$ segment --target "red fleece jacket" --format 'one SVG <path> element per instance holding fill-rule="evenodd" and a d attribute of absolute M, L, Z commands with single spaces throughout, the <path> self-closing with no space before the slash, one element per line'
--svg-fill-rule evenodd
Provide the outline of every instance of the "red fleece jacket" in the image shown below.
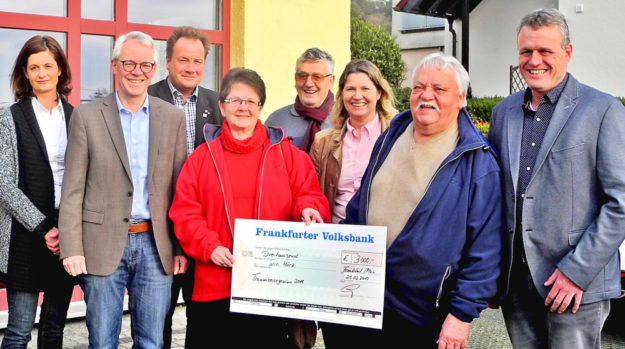
<path fill-rule="evenodd" d="M 188 159 L 179 175 L 174 199 L 170 211 L 170 217 L 174 223 L 175 234 L 186 254 L 195 260 L 195 281 L 192 299 L 196 301 L 209 301 L 229 297 L 231 284 L 231 268 L 219 267 L 209 260 L 214 249 L 220 245 L 232 249 L 235 218 L 233 188 L 238 183 L 232 183 L 224 157 L 223 138 L 225 131 L 215 139 L 197 148 Z M 299 221 L 303 208 L 315 208 L 327 223 L 330 219 L 329 206 L 326 198 L 321 192 L 314 167 L 309 157 L 283 138 L 279 144 L 270 144 L 269 138 L 263 143 L 260 170 L 250 178 L 257 181 L 257 191 L 254 212 L 254 219 L 270 220 Z M 256 129 L 265 127 L 259 124 Z"/>

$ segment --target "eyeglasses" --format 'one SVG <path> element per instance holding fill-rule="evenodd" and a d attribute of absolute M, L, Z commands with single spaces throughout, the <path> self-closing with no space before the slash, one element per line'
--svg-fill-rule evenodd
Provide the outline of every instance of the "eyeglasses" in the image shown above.
<path fill-rule="evenodd" d="M 232 105 L 238 108 L 238 107 L 242 105 L 246 105 L 248 109 L 256 109 L 262 105 L 261 101 L 256 101 L 252 99 L 250 99 L 246 100 L 234 97 L 234 98 L 223 99 L 224 102 Z"/>
<path fill-rule="evenodd" d="M 328 75 L 323 75 L 315 73 L 311 74 L 304 72 L 298 72 L 296 73 L 295 74 L 295 79 L 299 82 L 303 82 L 307 81 L 308 77 L 310 76 L 313 83 L 318 83 L 322 81 L 323 79 L 328 77 L 332 75 L 332 73 L 326 74 Z"/>
<path fill-rule="evenodd" d="M 131 72 L 135 70 L 136 66 L 139 65 L 141 72 L 146 73 L 148 73 L 152 71 L 156 63 L 152 62 L 144 62 L 138 63 L 131 60 L 123 60 L 119 62 L 122 64 L 123 70 L 127 72 Z"/>

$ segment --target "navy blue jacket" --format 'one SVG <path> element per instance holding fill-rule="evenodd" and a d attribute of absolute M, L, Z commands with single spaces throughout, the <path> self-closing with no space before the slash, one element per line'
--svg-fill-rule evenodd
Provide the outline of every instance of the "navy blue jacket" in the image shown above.
<path fill-rule="evenodd" d="M 411 215 L 405 226 L 387 251 L 385 298 L 385 308 L 391 309 L 410 321 L 421 326 L 429 325 L 441 308 L 463 321 L 470 322 L 487 306 L 487 300 L 495 296 L 497 289 L 496 281 L 501 269 L 500 265 L 503 233 L 503 225 L 500 171 L 494 154 L 484 138 L 471 122 L 467 111 L 463 107 L 458 118 L 459 138 L 457 147 L 443 162 L 434 175 L 424 196 Z M 344 223 L 366 225 L 367 215 L 372 179 L 382 165 L 395 142 L 413 120 L 410 111 L 405 111 L 396 116 L 384 134 L 378 138 L 359 190 L 348 204 Z"/>

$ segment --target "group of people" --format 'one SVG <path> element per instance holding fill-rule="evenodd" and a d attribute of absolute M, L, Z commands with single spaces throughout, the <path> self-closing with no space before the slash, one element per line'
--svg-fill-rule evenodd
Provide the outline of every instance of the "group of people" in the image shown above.
<path fill-rule="evenodd" d="M 625 238 L 625 161 L 619 151 L 625 143 L 625 109 L 617 99 L 578 82 L 566 69 L 573 54 L 566 19 L 557 10 L 541 9 L 524 16 L 518 28 L 519 69 L 529 88 L 505 99 L 494 109 L 487 141 L 473 124 L 465 107 L 470 75 L 455 58 L 438 53 L 426 56 L 415 68 L 411 80 L 410 110 L 396 113 L 392 89 L 374 64 L 365 60 L 349 61 L 339 78 L 336 96 L 332 93 L 335 77 L 332 55 L 317 48 L 307 49 L 295 64 L 295 103 L 273 111 L 264 124 L 259 120 L 266 98 L 266 86 L 256 71 L 234 67 L 224 76 L 218 93 L 199 87 L 210 42 L 203 32 L 187 26 L 175 29 L 167 42 L 166 63 L 169 77 L 150 86 L 157 63 L 153 40 L 141 31 L 121 35 L 114 44 L 111 66 L 117 82 L 117 92 L 74 108 L 64 100 L 71 90 L 71 72 L 58 42 L 47 36 L 35 36 L 26 43 L 17 57 L 11 80 L 17 103 L 0 113 L 0 279 L 6 285 L 10 317 L 1 348 L 26 348 L 34 322 L 39 292 L 44 292 L 37 347 L 61 348 L 65 320 L 74 284 L 84 289 L 90 348 L 117 348 L 126 289 L 135 348 L 168 348 L 171 344 L 171 318 L 181 289 L 186 305 L 187 326 L 185 347 L 252 347 L 291 348 L 303 345 L 292 337 L 294 320 L 229 312 L 234 222 L 235 218 L 387 226 L 385 299 L 382 330 L 320 322 L 326 348 L 466 348 L 471 322 L 489 305 L 501 307 L 514 348 L 600 348 L 601 329 L 609 311 L 609 300 L 620 295 L 618 247 Z"/>

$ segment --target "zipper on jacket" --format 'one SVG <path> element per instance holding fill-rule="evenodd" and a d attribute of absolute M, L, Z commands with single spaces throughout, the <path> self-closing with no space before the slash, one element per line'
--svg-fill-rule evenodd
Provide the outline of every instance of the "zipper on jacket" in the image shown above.
<path fill-rule="evenodd" d="M 389 134 L 387 131 L 380 147 L 380 150 L 377 155 L 374 164 L 373 168 L 372 173 L 370 176 L 368 185 L 367 190 L 367 201 L 365 206 L 364 219 L 364 223 L 367 224 L 368 214 L 368 208 L 370 200 L 371 186 L 374 175 L 373 171 L 374 171 L 378 164 L 381 152 L 384 147 L 386 141 Z M 390 124 L 389 127 L 390 129 Z"/>
<path fill-rule="evenodd" d="M 439 288 L 437 294 L 435 303 L 435 307 L 438 308 L 439 306 L 441 295 L 442 297 L 443 287 L 446 280 L 447 280 L 451 273 L 451 267 L 452 266 L 448 265 L 445 270 L 445 272 L 441 281 L 439 285 Z"/>
<path fill-rule="evenodd" d="M 258 204 L 257 219 L 261 220 L 260 219 L 261 202 L 263 189 L 264 175 L 265 163 L 267 155 L 272 147 L 276 145 L 276 144 L 270 144 L 270 145 L 267 149 L 263 155 L 263 158 L 261 162 L 261 172 L 260 185 L 258 197 Z M 281 141 L 277 144 L 280 144 L 282 140 L 279 140 Z M 286 162 L 285 164 L 285 169 L 286 167 Z"/>
<path fill-rule="evenodd" d="M 211 158 L 215 167 L 216 171 L 218 175 L 220 185 L 224 199 L 224 205 L 226 213 L 229 229 L 230 227 L 231 236 L 235 235 L 234 234 L 234 231 L 231 222 L 228 209 L 226 195 L 223 183 L 219 169 L 219 168 L 216 163 L 212 150 L 210 146 L 210 143 L 207 143 L 208 148 L 211 155 Z"/>

